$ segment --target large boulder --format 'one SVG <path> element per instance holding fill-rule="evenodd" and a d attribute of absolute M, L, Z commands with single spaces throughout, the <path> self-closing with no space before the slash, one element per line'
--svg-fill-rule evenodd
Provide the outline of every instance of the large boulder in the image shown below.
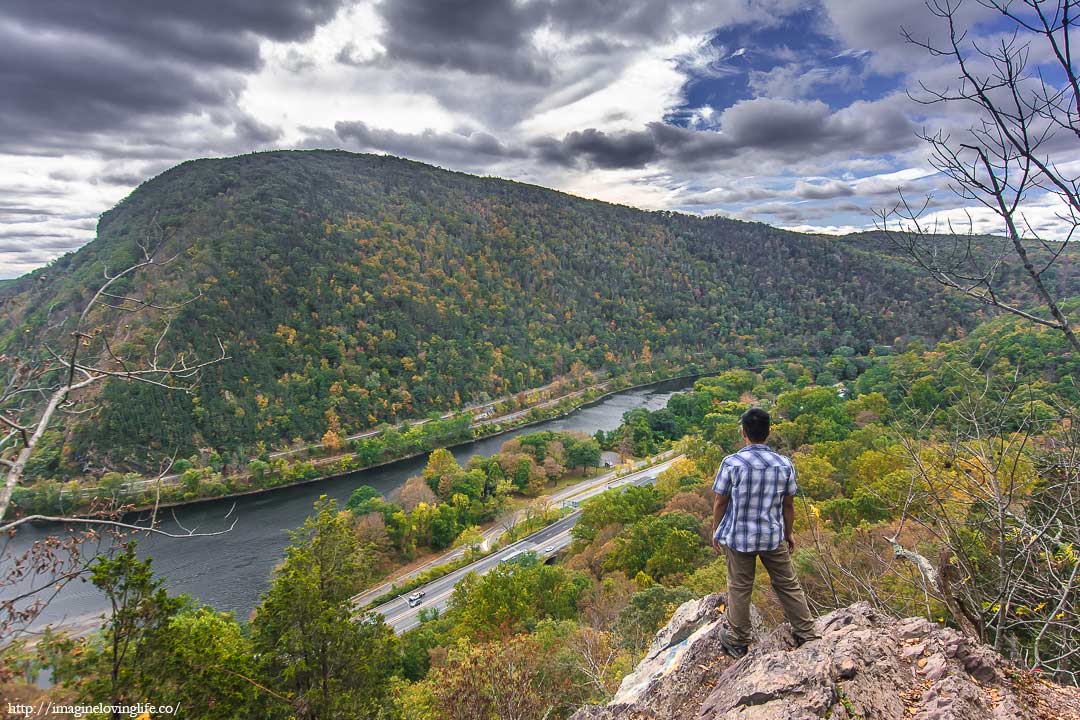
<path fill-rule="evenodd" d="M 796 648 L 787 625 L 765 634 L 755 614 L 755 640 L 747 657 L 735 662 L 721 649 L 718 633 L 725 626 L 723 594 L 684 603 L 658 635 L 642 661 L 625 680 L 608 706 L 581 708 L 572 720 L 654 720 L 676 718 L 763 720 L 800 720 L 804 718 L 907 720 L 1024 720 L 1068 718 L 1080 720 L 1080 691 L 1052 684 L 1013 667 L 990 648 L 973 642 L 956 631 L 918 618 L 899 620 L 884 617 L 864 602 L 819 617 L 816 627 L 822 638 Z"/>

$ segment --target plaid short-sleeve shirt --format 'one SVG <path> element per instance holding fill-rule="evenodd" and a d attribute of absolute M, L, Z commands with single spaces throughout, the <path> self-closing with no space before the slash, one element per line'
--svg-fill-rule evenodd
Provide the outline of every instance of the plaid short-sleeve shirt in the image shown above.
<path fill-rule="evenodd" d="M 723 459 L 712 488 L 716 494 L 731 497 L 715 536 L 717 542 L 739 552 L 763 552 L 776 549 L 783 540 L 784 530 L 782 510 L 783 497 L 796 495 L 797 489 L 795 471 L 791 459 L 777 453 L 764 444 L 752 444 Z"/>

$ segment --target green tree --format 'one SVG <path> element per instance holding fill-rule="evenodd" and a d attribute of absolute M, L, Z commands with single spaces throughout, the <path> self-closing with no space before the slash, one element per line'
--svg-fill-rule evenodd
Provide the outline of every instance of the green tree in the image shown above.
<path fill-rule="evenodd" d="M 180 612 L 172 617 L 157 637 L 146 669 L 154 684 L 146 697 L 164 697 L 184 707 L 184 717 L 194 720 L 242 720 L 250 717 L 268 704 L 280 704 L 288 700 L 266 689 L 256 680 L 255 661 L 250 639 L 231 615 L 204 607 Z"/>
<path fill-rule="evenodd" d="M 337 512 L 336 503 L 323 497 L 315 503 L 313 514 L 300 530 L 293 532 L 284 563 L 275 571 L 274 579 L 252 622 L 253 642 L 264 684 L 291 700 L 291 706 L 270 705 L 269 716 L 313 720 L 393 717 L 395 713 L 390 691 L 390 678 L 396 667 L 398 655 L 396 636 L 379 617 L 370 615 L 355 619 L 351 598 L 359 592 L 370 575 L 370 561 L 362 554 L 347 517 Z"/>
<path fill-rule="evenodd" d="M 451 600 L 451 608 L 459 617 L 458 627 L 462 633 L 475 638 L 490 638 L 508 636 L 522 631 L 544 618 L 569 619 L 576 617 L 578 600 L 590 583 L 584 575 L 559 566 L 551 566 L 539 562 L 535 555 L 530 553 L 517 561 L 502 563 L 484 576 L 468 575 L 457 585 Z"/>
<path fill-rule="evenodd" d="M 429 650 L 439 644 L 439 638 L 427 623 L 404 634 L 401 639 L 401 654 L 402 674 L 404 678 L 412 682 L 422 680 L 428 672 L 430 664 L 430 657 Z"/>
<path fill-rule="evenodd" d="M 462 469 L 450 451 L 444 448 L 438 448 L 430 453 L 427 463 L 423 471 L 422 476 L 432 490 L 444 499 L 448 497 L 450 492 L 449 488 L 455 479 L 462 473 Z"/>
<path fill-rule="evenodd" d="M 601 449 L 596 439 L 591 437 L 570 443 L 566 450 L 566 461 L 569 466 L 585 468 L 598 466 L 601 458 Z"/>
<path fill-rule="evenodd" d="M 145 670 L 153 660 L 161 631 L 182 605 L 182 600 L 168 597 L 160 578 L 153 576 L 150 560 L 140 561 L 135 554 L 135 542 L 128 542 L 121 552 L 112 557 L 99 556 L 90 568 L 90 580 L 108 599 L 110 612 L 99 637 L 82 652 L 76 653 L 76 661 L 68 669 L 70 674 L 61 671 L 59 680 L 70 682 L 78 678 L 81 682 L 80 700 L 96 702 L 106 700 L 113 706 L 143 699 L 155 690 L 156 680 Z M 121 718 L 120 714 L 113 711 L 112 718 Z"/>
<path fill-rule="evenodd" d="M 641 486 L 631 486 L 610 490 L 586 501 L 582 509 L 582 515 L 572 531 L 573 537 L 590 543 L 603 528 L 615 523 L 628 524 L 657 511 L 662 505 L 658 489 L 651 485 Z"/>
<path fill-rule="evenodd" d="M 377 511 L 385 504 L 381 493 L 373 487 L 369 485 L 362 485 L 352 492 L 344 508 L 351 511 L 357 516 Z"/>
<path fill-rule="evenodd" d="M 48 479 L 55 475 L 60 468 L 62 460 L 63 438 L 62 434 L 54 430 L 48 430 L 43 433 L 31 456 L 27 461 L 25 468 L 26 476 L 33 479 Z"/>
<path fill-rule="evenodd" d="M 702 483 L 702 473 L 696 464 L 688 458 L 679 458 L 667 469 L 659 474 L 657 478 L 656 486 L 662 498 L 669 499 L 680 491 L 698 486 Z"/>
<path fill-rule="evenodd" d="M 826 500 L 842 494 L 842 488 L 836 477 L 837 470 L 827 458 L 816 454 L 799 452 L 794 454 L 792 458 L 796 471 L 797 483 L 801 492 L 805 495 L 816 500 Z"/>
<path fill-rule="evenodd" d="M 589 699 L 588 676 L 577 667 L 582 655 L 571 646 L 572 638 L 567 631 L 575 625 L 544 621 L 542 631 L 495 642 L 477 644 L 462 642 L 451 648 L 444 663 L 433 671 L 422 687 L 428 697 L 421 717 L 442 720 L 485 720 L 566 718 Z"/>
<path fill-rule="evenodd" d="M 692 571 L 702 557 L 704 548 L 699 534 L 702 523 L 694 516 L 680 512 L 670 512 L 659 516 L 648 515 L 626 528 L 616 537 L 614 550 L 605 563 L 605 569 L 621 570 L 630 578 L 643 571 L 658 582 L 665 576 Z"/>
<path fill-rule="evenodd" d="M 457 509 L 448 503 L 442 503 L 435 507 L 432 513 L 430 525 L 430 544 L 432 548 L 437 550 L 449 547 L 457 536 L 460 529 Z"/>
<path fill-rule="evenodd" d="M 252 477 L 257 482 L 262 482 L 270 466 L 267 462 L 257 458 L 252 460 L 248 464 L 248 470 Z"/>

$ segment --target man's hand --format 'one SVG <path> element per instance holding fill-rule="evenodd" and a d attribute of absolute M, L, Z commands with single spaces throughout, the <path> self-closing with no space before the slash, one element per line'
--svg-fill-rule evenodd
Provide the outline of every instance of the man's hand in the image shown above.
<path fill-rule="evenodd" d="M 782 503 L 782 511 L 784 527 L 784 537 L 789 549 L 789 553 L 794 553 L 795 547 L 795 543 L 793 537 L 794 513 L 794 501 L 793 496 L 784 496 Z"/>
<path fill-rule="evenodd" d="M 713 547 L 716 552 L 721 553 L 723 548 L 719 543 L 716 536 L 719 527 L 726 512 L 730 497 L 718 495 L 714 494 L 713 513 L 711 541 Z"/>

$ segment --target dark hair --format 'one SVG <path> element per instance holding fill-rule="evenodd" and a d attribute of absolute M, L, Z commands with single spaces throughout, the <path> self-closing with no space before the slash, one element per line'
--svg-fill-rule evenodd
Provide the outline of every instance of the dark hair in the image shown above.
<path fill-rule="evenodd" d="M 760 408 L 754 407 L 743 413 L 740 419 L 741 425 L 746 435 L 748 440 L 755 443 L 762 442 L 768 437 L 770 430 L 770 416 L 766 411 Z"/>

